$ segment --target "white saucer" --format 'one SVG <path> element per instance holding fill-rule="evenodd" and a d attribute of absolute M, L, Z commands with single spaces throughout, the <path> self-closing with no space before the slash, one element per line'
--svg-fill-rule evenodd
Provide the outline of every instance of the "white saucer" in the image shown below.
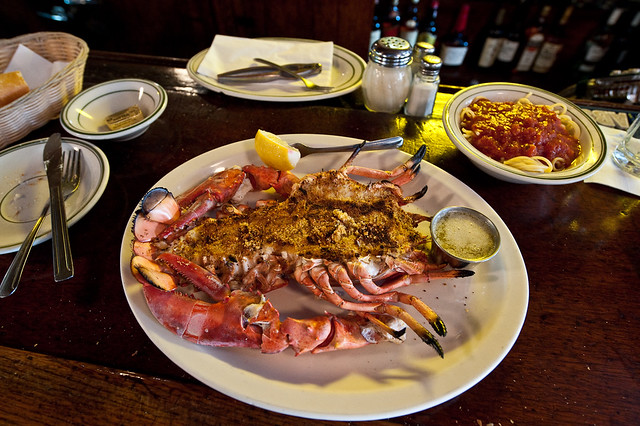
<path fill-rule="evenodd" d="M 27 142 L 13 146 L 0 152 L 0 169 L 2 173 L 0 177 L 0 254 L 17 251 L 42 211 L 49 198 L 48 182 L 42 159 L 43 149 L 47 138 Z M 98 201 L 107 185 L 110 169 L 106 156 L 100 149 L 87 142 L 71 138 L 62 138 L 62 151 L 74 148 L 82 150 L 83 158 L 80 185 L 77 191 L 64 202 L 69 226 L 73 225 L 85 215 Z M 33 245 L 38 244 L 51 238 L 51 224 L 48 216 L 41 226 Z"/>

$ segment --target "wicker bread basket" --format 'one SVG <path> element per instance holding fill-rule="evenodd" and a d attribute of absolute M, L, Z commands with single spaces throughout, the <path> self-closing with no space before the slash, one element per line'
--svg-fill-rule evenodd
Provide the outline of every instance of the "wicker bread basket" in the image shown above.
<path fill-rule="evenodd" d="M 56 61 L 64 61 L 70 63 L 41 86 L 31 91 L 0 109 L 0 149 L 11 143 L 16 141 L 58 116 L 64 105 L 82 89 L 84 70 L 89 50 L 88 46 L 83 40 L 69 34 L 56 32 L 39 32 L 8 39 L 0 39 L 0 73 L 5 70 L 19 44 L 22 44 L 51 62 Z"/>

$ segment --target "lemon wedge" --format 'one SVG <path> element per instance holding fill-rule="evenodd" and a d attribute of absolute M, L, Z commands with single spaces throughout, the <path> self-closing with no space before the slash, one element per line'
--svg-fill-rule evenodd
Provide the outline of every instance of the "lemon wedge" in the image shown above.
<path fill-rule="evenodd" d="M 258 130 L 255 137 L 255 147 L 256 151 L 264 163 L 268 166 L 278 170 L 285 171 L 292 170 L 301 158 L 300 152 L 295 148 L 291 147 L 288 143 L 276 135 L 266 131 Z"/>

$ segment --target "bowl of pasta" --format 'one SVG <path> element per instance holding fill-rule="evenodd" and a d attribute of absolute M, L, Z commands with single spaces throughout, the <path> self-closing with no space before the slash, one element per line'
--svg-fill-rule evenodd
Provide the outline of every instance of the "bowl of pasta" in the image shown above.
<path fill-rule="evenodd" d="M 606 141 L 598 125 L 580 108 L 566 99 L 551 92 L 530 86 L 512 83 L 487 83 L 468 87 L 458 92 L 449 99 L 443 110 L 443 123 L 446 133 L 459 150 L 479 168 L 495 178 L 514 183 L 555 184 L 566 184 L 581 181 L 597 172 L 602 166 L 606 157 Z"/>

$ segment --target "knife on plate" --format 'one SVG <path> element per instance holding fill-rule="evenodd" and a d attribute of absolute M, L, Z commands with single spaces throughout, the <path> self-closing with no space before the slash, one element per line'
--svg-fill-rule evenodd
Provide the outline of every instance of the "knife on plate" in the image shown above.
<path fill-rule="evenodd" d="M 246 68 L 238 69 L 216 75 L 218 82 L 224 84 L 235 84 L 260 83 L 273 81 L 279 79 L 292 79 L 293 77 L 279 70 L 269 66 L 254 66 Z M 322 65 L 319 63 L 295 63 L 282 66 L 289 71 L 300 75 L 304 77 L 308 77 L 318 74 L 322 71 Z"/>
<path fill-rule="evenodd" d="M 67 279 L 73 277 L 74 273 L 73 263 L 69 240 L 65 208 L 61 185 L 63 167 L 62 156 L 61 137 L 59 133 L 55 133 L 50 137 L 45 145 L 43 153 L 43 160 L 46 171 L 49 186 L 53 251 L 53 256 L 54 278 L 56 282 L 62 281 Z"/>

